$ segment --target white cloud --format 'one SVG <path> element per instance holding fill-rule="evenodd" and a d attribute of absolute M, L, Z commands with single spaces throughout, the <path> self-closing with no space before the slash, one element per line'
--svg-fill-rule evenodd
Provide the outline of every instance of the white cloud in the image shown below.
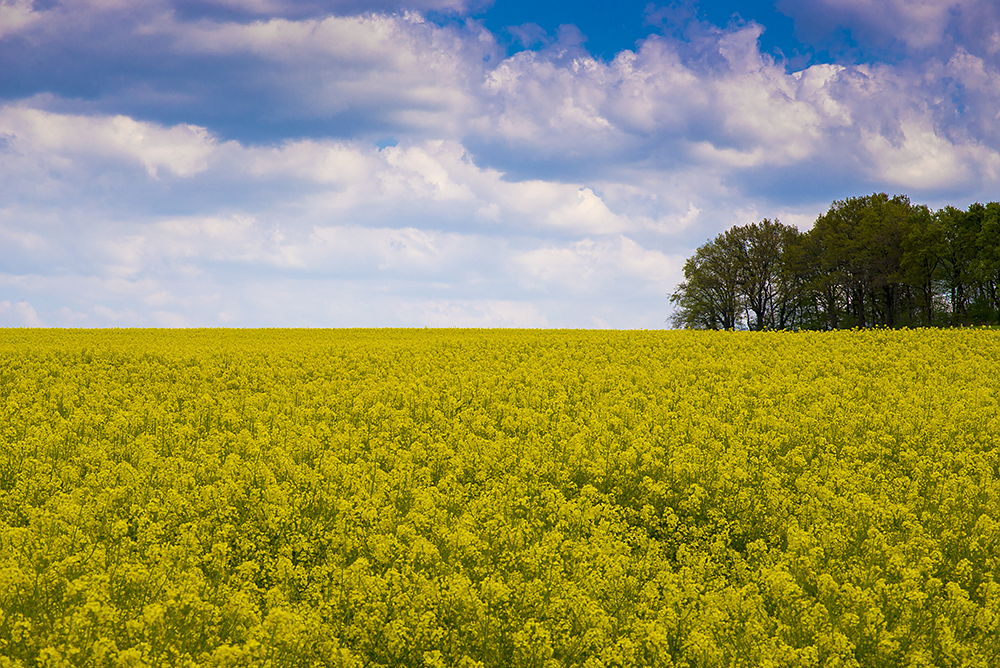
<path fill-rule="evenodd" d="M 459 184 L 453 180 L 448 168 L 439 157 L 455 157 L 460 151 L 457 146 L 452 148 L 452 156 L 441 156 L 441 149 L 443 142 L 437 141 L 427 148 L 417 146 L 407 150 L 396 147 L 388 147 L 381 152 L 389 167 L 381 173 L 383 188 L 388 192 L 407 191 L 415 195 L 444 201 L 451 200 L 467 201 L 476 198 L 467 184 Z"/>
<path fill-rule="evenodd" d="M 977 178 L 985 178 L 994 182 L 1000 174 L 1000 156 L 997 152 L 974 142 L 956 144 L 935 131 L 925 119 L 906 120 L 900 122 L 901 137 L 894 142 L 884 136 L 869 132 L 864 134 L 865 144 L 873 160 L 873 166 L 878 176 L 906 189 L 938 188 L 953 186 Z"/>
<path fill-rule="evenodd" d="M 979 3 L 966 0 L 880 0 L 876 2 L 869 0 L 820 0 L 819 4 L 824 4 L 831 10 L 849 16 L 853 19 L 852 23 L 862 22 L 872 27 L 887 31 L 917 48 L 926 47 L 938 43 L 942 40 L 952 12 L 967 7 L 971 8 Z"/>
<path fill-rule="evenodd" d="M 60 167 L 72 165 L 74 158 L 81 157 L 88 162 L 98 157 L 108 157 L 139 163 L 155 179 L 163 169 L 177 176 L 189 177 L 208 169 L 207 158 L 216 150 L 216 142 L 205 128 L 189 125 L 177 125 L 167 128 L 156 124 L 137 121 L 124 115 L 91 117 L 50 113 L 21 104 L 0 107 L 0 131 L 7 135 L 7 144 L 21 155 L 47 158 L 52 165 Z"/>
<path fill-rule="evenodd" d="M 285 142 L 278 146 L 262 147 L 242 147 L 234 144 L 225 152 L 224 159 L 229 161 L 228 169 L 245 171 L 251 176 L 264 179 L 273 178 L 288 178 L 303 179 L 330 185 L 344 185 L 362 178 L 370 178 L 379 164 L 373 151 L 363 151 L 344 143 L 308 139 Z"/>
<path fill-rule="evenodd" d="M 99 316 L 112 321 L 116 321 L 120 320 L 128 314 L 117 312 L 105 306 L 99 304 L 92 307 L 92 311 Z"/>
<path fill-rule="evenodd" d="M 543 291 L 556 290 L 581 294 L 601 294 L 620 279 L 633 280 L 642 285 L 642 289 L 656 294 L 672 286 L 671 282 L 679 279 L 684 259 L 680 256 L 668 256 L 657 250 L 645 249 L 627 236 L 619 236 L 598 241 L 588 238 L 568 244 L 550 245 L 525 252 L 515 256 L 514 261 L 522 267 L 522 282 L 525 287 Z"/>
<path fill-rule="evenodd" d="M 783 223 L 795 227 L 800 231 L 804 232 L 809 230 L 815 222 L 819 214 L 813 210 L 806 213 L 784 210 L 770 217 Z"/>
<path fill-rule="evenodd" d="M 12 305 L 9 300 L 0 301 L 0 322 L 4 326 L 16 326 L 39 327 L 44 325 L 32 305 L 26 301 L 20 301 Z"/>
<path fill-rule="evenodd" d="M 390 14 L 368 14 L 300 20 L 274 19 L 247 24 L 208 22 L 194 24 L 164 21 L 159 16 L 142 30 L 151 35 L 164 34 L 172 38 L 175 53 L 252 58 L 261 64 L 256 69 L 256 83 L 277 94 L 270 94 L 269 107 L 280 117 L 327 117 L 331 114 L 354 114 L 364 109 L 403 129 L 436 131 L 450 127 L 460 131 L 463 118 L 476 113 L 478 84 L 484 70 L 484 60 L 498 57 L 500 52 L 492 34 L 471 24 L 463 28 L 435 26 L 414 13 Z"/>
<path fill-rule="evenodd" d="M 588 160 L 612 168 L 638 160 L 696 162 L 729 170 L 789 165 L 821 155 L 858 121 L 853 109 L 860 100 L 843 84 L 854 74 L 842 66 L 818 65 L 789 74 L 784 67 L 761 54 L 756 43 L 762 28 L 754 24 L 713 36 L 718 62 L 710 67 L 699 61 L 684 61 L 678 44 L 656 36 L 642 42 L 636 52 L 624 51 L 608 64 L 584 55 L 574 56 L 556 45 L 538 52 L 522 51 L 487 74 L 484 89 L 492 106 L 489 115 L 469 121 L 476 132 L 500 145 L 516 147 L 516 153 L 550 157 L 562 164 Z"/>
<path fill-rule="evenodd" d="M 191 326 L 191 321 L 186 315 L 179 313 L 167 311 L 154 310 L 151 314 L 153 323 L 159 327 L 169 327 L 173 328 L 180 327 L 187 327 Z"/>
<path fill-rule="evenodd" d="M 23 30 L 42 17 L 42 13 L 33 10 L 33 0 L 0 0 L 0 38 Z"/>
<path fill-rule="evenodd" d="M 411 322 L 419 326 L 492 328 L 499 327 L 536 328 L 550 326 L 547 318 L 536 303 L 525 301 L 497 300 L 435 300 L 402 303 L 397 309 L 396 316 L 404 322 Z"/>
<path fill-rule="evenodd" d="M 307 9 L 314 5 L 323 12 L 331 12 L 336 14 L 375 11 L 395 11 L 408 10 L 449 12 L 460 14 L 484 4 L 480 1 L 454 0 L 411 0 L 407 2 L 400 2 L 396 0 L 327 0 L 323 2 L 314 3 L 291 0 L 209 0 L 208 4 L 214 4 L 243 11 L 248 13 L 262 15 L 283 15 L 287 13 L 301 13 L 304 4 Z"/>
<path fill-rule="evenodd" d="M 849 27 L 854 38 L 863 43 L 883 47 L 890 45 L 894 41 L 903 44 L 912 51 L 934 50 L 940 46 L 951 47 L 956 43 L 988 49 L 1000 17 L 1000 7 L 992 0 L 816 0 L 806 3 L 789 0 L 779 0 L 777 8 L 796 19 L 796 28 L 806 39 L 815 39 L 821 35 L 834 33 L 838 28 Z"/>
<path fill-rule="evenodd" d="M 308 251 L 312 267 L 329 267 L 328 272 L 336 274 L 368 274 L 377 273 L 417 277 L 437 277 L 444 280 L 462 278 L 455 272 L 468 271 L 470 260 L 484 262 L 483 257 L 499 249 L 484 238 L 473 235 L 449 234 L 431 230 L 352 227 L 316 227 L 310 237 Z"/>

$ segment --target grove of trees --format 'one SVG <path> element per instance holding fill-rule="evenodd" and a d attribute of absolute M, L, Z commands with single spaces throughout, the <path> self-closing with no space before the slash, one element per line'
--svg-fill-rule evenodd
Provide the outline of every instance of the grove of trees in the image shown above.
<path fill-rule="evenodd" d="M 836 329 L 873 326 L 898 327 L 1000 324 L 1000 203 L 972 204 L 964 211 L 951 206 L 935 211 L 911 203 L 908 196 L 877 194 L 835 201 L 806 233 L 773 219 L 731 228 L 701 246 L 684 265 L 684 279 L 669 298 L 676 308 L 670 320 L 675 327 L 698 329 Z"/>

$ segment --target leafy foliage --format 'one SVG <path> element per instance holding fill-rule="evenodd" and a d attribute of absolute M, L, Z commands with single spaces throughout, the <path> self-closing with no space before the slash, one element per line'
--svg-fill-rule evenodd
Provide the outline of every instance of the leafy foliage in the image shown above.
<path fill-rule="evenodd" d="M 1000 324 L 1000 203 L 973 204 L 965 212 L 949 206 L 933 213 L 925 206 L 911 204 L 906 196 L 877 193 L 834 202 L 807 233 L 771 220 L 731 228 L 697 249 L 684 266 L 685 279 L 670 297 L 675 306 L 673 325 L 691 329 L 845 329 L 854 327 Z"/>
<path fill-rule="evenodd" d="M 970 329 L 815 333 L 491 331 L 74 331 L 6 330 L 0 332 L 0 666 L 23 666 L 994 666 L 1000 664 L 1000 332 Z"/>

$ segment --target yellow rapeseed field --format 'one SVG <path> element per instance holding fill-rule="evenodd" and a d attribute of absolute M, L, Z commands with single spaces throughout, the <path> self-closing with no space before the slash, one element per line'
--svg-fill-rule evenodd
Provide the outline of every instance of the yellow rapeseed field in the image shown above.
<path fill-rule="evenodd" d="M 779 333 L 616 331 L 306 330 L 6 330 L 0 340 L 0 666 L 998 666 L 1000 655 L 1000 330 L 952 330 Z"/>

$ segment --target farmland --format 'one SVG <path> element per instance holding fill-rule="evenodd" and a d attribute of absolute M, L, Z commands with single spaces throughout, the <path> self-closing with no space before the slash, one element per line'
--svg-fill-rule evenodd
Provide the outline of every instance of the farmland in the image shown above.
<path fill-rule="evenodd" d="M 1000 661 L 1000 330 L 761 332 L 363 330 L 0 330 L 0 666 L 997 666 Z"/>

